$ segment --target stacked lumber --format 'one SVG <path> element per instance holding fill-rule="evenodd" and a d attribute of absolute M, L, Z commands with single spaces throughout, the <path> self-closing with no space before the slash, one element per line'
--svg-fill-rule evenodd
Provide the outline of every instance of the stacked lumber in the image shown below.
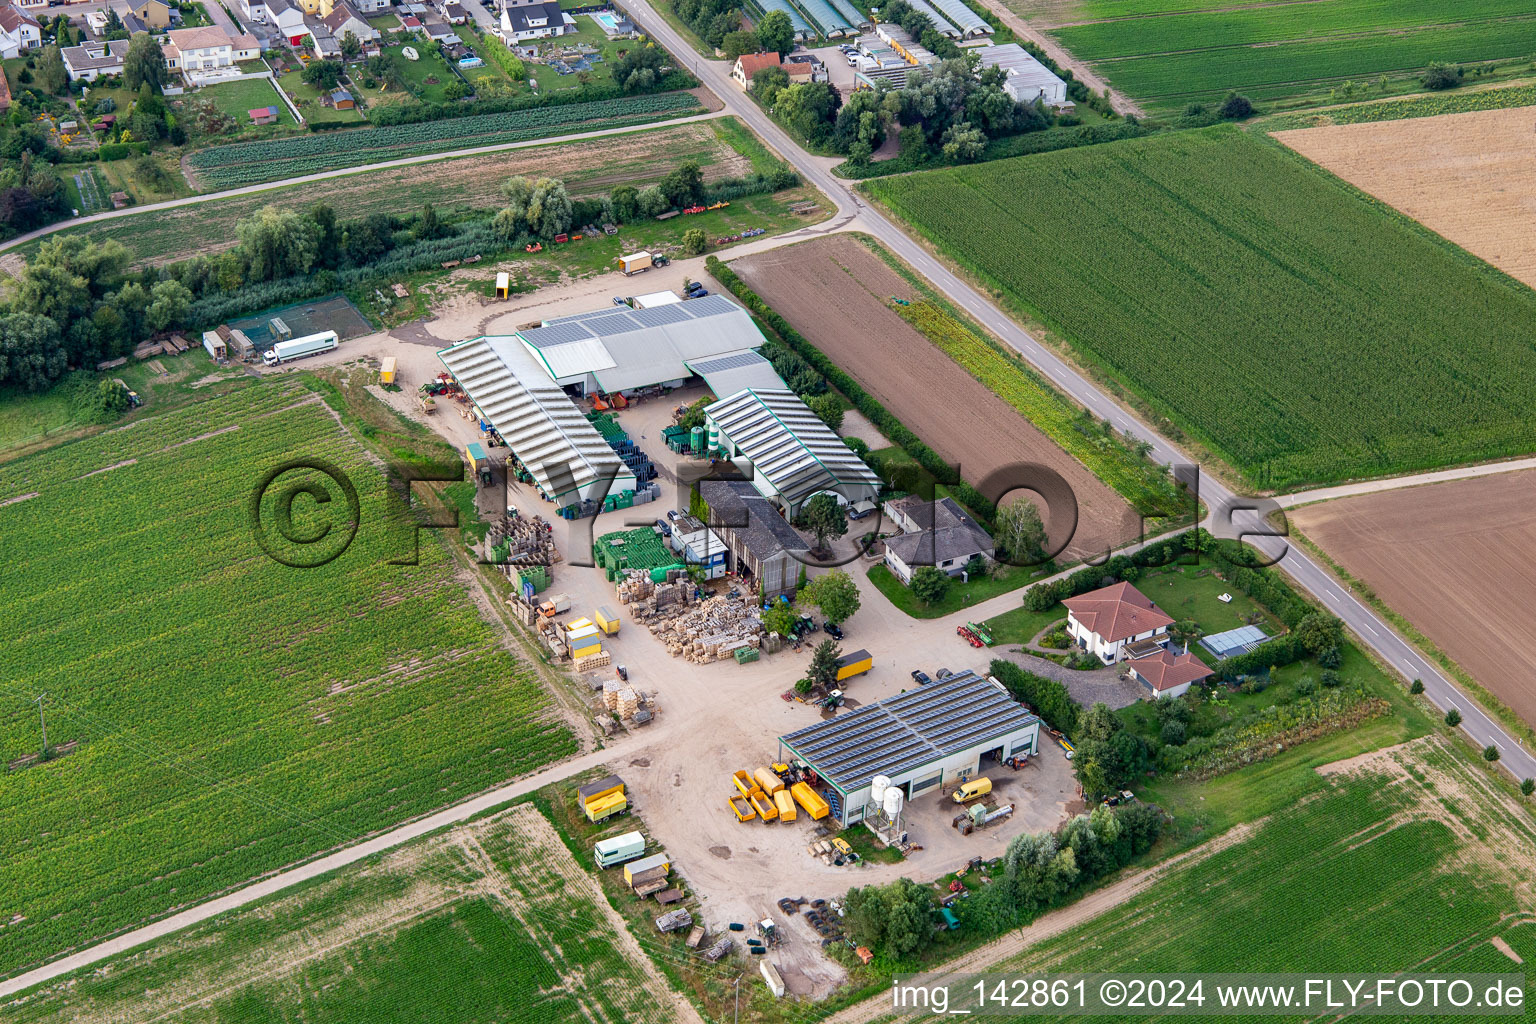
<path fill-rule="evenodd" d="M 609 679 L 604 682 L 603 693 L 603 699 L 604 707 L 610 711 L 617 711 L 619 706 L 619 692 L 626 688 L 623 683 L 615 679 Z"/>

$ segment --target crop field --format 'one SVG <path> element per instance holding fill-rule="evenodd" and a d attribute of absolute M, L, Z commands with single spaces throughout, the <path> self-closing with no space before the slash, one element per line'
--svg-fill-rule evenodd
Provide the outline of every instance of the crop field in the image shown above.
<path fill-rule="evenodd" d="M 532 805 L 525 804 L 391 852 L 377 862 L 345 869 L 311 886 L 211 920 L 147 947 L 25 994 L 6 1006 L 11 1024 L 50 1024 L 86 1020 L 153 1020 L 190 1024 L 304 1021 L 310 1024 L 431 1020 L 461 1024 L 661 1024 L 675 1019 L 670 994 L 609 906 L 595 879 L 574 861 L 547 820 Z"/>
<path fill-rule="evenodd" d="M 1532 112 L 1528 107 L 1442 115 L 1434 117 L 1300 129 L 1275 135 L 1287 146 L 1528 285 L 1536 286 L 1536 168 L 1531 162 Z"/>
<path fill-rule="evenodd" d="M 1155 881 L 1143 890 L 1122 882 L 1129 900 L 1092 919 L 1075 906 L 1063 910 L 1082 924 L 1052 934 L 1050 914 L 1021 936 L 1045 931 L 1052 937 L 1017 955 L 967 964 L 969 970 L 1054 973 L 1108 971 L 1166 974 L 1182 971 L 1447 973 L 1456 971 L 1525 972 L 1511 954 L 1536 955 L 1536 931 L 1528 874 L 1536 839 L 1529 814 L 1490 782 L 1483 769 L 1440 739 L 1425 739 L 1318 770 L 1327 777 L 1320 791 L 1263 819 L 1252 828 L 1221 835 L 1177 867 L 1154 873 Z"/>
<path fill-rule="evenodd" d="M 314 395 L 290 384 L 264 384 L 156 416 L 0 466 L 0 532 L 28 543 L 8 545 L 4 592 L 7 640 L 0 650 L 0 763 L 8 765 L 0 807 L 0 893 L 4 893 L 0 974 L 7 974 L 389 825 L 444 805 L 570 754 L 577 746 L 528 667 L 512 656 L 453 576 L 451 557 L 431 533 L 420 541 L 420 565 L 388 564 L 410 555 L 410 530 L 390 509 L 378 465 Z M 296 459 L 325 459 L 356 488 L 355 507 L 333 479 L 295 469 L 278 476 L 259 503 L 268 549 L 292 563 L 321 559 L 356 526 L 351 545 L 317 568 L 293 568 L 263 552 L 249 508 L 265 474 Z M 52 760 L 31 761 L 41 746 L 37 697 L 42 694 Z M 327 504 L 301 495 L 305 484 L 320 488 Z"/>
<path fill-rule="evenodd" d="M 595 130 L 675 117 L 695 112 L 700 106 L 691 93 L 675 92 L 539 108 L 500 114 L 487 114 L 418 123 L 322 133 L 200 149 L 185 160 L 205 188 L 226 188 L 446 150 L 530 140 L 575 131 Z"/>
<path fill-rule="evenodd" d="M 344 220 L 379 212 L 409 216 L 431 202 L 442 210 L 495 208 L 501 204 L 500 186 L 515 175 L 559 177 L 576 198 L 608 193 L 622 182 L 642 187 L 660 180 L 687 158 L 699 163 L 706 181 L 749 175 L 755 168 L 752 147 L 740 152 L 727 124 L 737 125 L 733 118 L 656 128 L 617 136 L 561 143 L 367 172 L 327 180 L 323 196 L 308 184 L 83 225 L 69 230 L 96 240 L 115 238 L 131 251 L 136 263 L 153 265 L 181 260 L 194 253 L 213 254 L 236 245 L 235 222 L 270 204 L 304 207 L 323 200 Z M 41 241 L 20 248 L 29 254 L 41 246 Z M 752 146 L 763 149 L 748 133 Z"/>
<path fill-rule="evenodd" d="M 1272 142 L 1229 128 L 1217 128 L 873 181 L 870 192 L 1025 315 L 1061 337 L 1081 360 L 1128 385 L 1146 405 L 1232 465 L 1256 486 L 1279 488 L 1420 469 L 1523 453 L 1535 448 L 1525 411 L 1536 396 L 1536 365 L 1529 359 L 1529 339 L 1536 330 L 1536 298 L 1530 290 L 1366 198 Z"/>
<path fill-rule="evenodd" d="M 1380 76 L 1415 75 L 1431 62 L 1529 61 L 1536 53 L 1536 18 L 1522 0 L 1471 0 L 1453 5 L 1433 0 L 1402 0 L 1387 5 L 1375 0 L 1320 0 L 1304 3 L 1213 4 L 1199 0 L 1083 0 L 1074 4 L 1050 0 L 1005 0 L 1011 9 L 1047 28 L 1070 51 L 1093 64 L 1116 87 L 1155 106 L 1180 107 L 1190 100 L 1218 98 L 1232 88 L 1258 99 L 1279 99 L 1314 92 L 1343 80 L 1372 81 Z"/>
<path fill-rule="evenodd" d="M 1288 512 L 1291 522 L 1339 564 L 1529 724 L 1536 727 L 1536 671 L 1524 654 L 1536 643 L 1536 633 L 1527 610 L 1534 597 L 1531 580 L 1536 579 L 1536 510 L 1531 501 L 1536 473 L 1519 472 L 1431 485 L 1410 490 L 1362 495 L 1307 506 Z"/>

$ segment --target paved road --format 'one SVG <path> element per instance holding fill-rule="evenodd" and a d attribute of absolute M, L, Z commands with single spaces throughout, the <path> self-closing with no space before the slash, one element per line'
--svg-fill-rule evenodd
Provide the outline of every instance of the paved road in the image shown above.
<path fill-rule="evenodd" d="M 901 257 L 975 319 L 1016 350 L 1063 391 L 1116 429 L 1151 443 L 1151 456 L 1164 465 L 1189 466 L 1195 461 L 1126 410 L 1004 314 L 992 302 L 954 274 L 880 212 L 870 207 L 830 170 L 829 161 L 806 154 L 730 80 L 727 64 L 701 58 L 644 0 L 624 0 L 630 13 L 724 101 L 726 110 L 747 122 L 803 175 L 836 201 L 840 214 L 854 212 L 852 227 L 868 232 Z M 1395 632 L 1372 611 L 1344 591 L 1332 574 L 1285 540 L 1249 535 L 1245 538 L 1269 556 L 1391 666 L 1410 679 L 1421 679 L 1430 700 L 1442 710 L 1455 706 L 1463 715 L 1463 729 L 1480 746 L 1496 746 L 1501 764 L 1517 778 L 1536 778 L 1536 758 Z M 1219 480 L 1202 473 L 1198 489 L 1212 513 L 1206 526 L 1219 536 L 1232 536 L 1240 530 L 1260 530 L 1258 517 L 1242 511 L 1250 505 Z"/>

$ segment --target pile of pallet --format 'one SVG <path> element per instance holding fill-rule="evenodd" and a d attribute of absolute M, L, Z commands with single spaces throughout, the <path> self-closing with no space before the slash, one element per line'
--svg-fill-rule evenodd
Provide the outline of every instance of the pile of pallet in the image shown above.
<path fill-rule="evenodd" d="M 550 566 L 560 561 L 561 557 L 555 545 L 551 528 L 543 518 L 537 515 L 521 516 L 504 515 L 500 520 L 491 524 L 486 537 L 486 550 L 498 549 L 499 561 L 525 565 Z"/>
<path fill-rule="evenodd" d="M 606 710 L 618 713 L 622 719 L 632 719 L 642 709 L 643 703 L 640 695 L 636 690 L 620 681 L 611 679 L 605 681 L 603 687 L 603 704 Z"/>
<path fill-rule="evenodd" d="M 611 653 L 605 650 L 582 658 L 575 663 L 576 671 L 590 671 L 594 669 L 606 667 L 611 664 Z"/>
<path fill-rule="evenodd" d="M 675 578 L 663 583 L 654 582 L 643 574 L 632 572 L 618 585 L 618 594 L 621 602 L 629 606 L 632 617 L 638 622 L 646 623 L 657 617 L 680 611 L 693 601 L 696 588 L 694 583 L 685 573 L 677 572 Z"/>
<path fill-rule="evenodd" d="M 648 622 L 649 629 L 666 645 L 669 655 L 700 663 L 707 663 L 733 657 L 739 648 L 759 649 L 762 643 L 763 627 L 755 607 L 731 598 L 713 597 L 680 614 Z"/>
<path fill-rule="evenodd" d="M 617 585 L 618 598 L 622 604 L 627 604 L 643 602 L 651 598 L 655 590 L 655 585 L 650 579 L 648 574 L 638 571 L 630 571 Z"/>

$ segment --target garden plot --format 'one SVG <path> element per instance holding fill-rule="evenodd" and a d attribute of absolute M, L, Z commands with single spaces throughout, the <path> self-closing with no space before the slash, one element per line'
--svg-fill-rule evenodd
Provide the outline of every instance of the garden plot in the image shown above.
<path fill-rule="evenodd" d="M 0 533 L 28 540 L 8 549 L 4 593 L 8 631 L 0 652 L 0 762 L 16 762 L 39 749 L 37 694 L 44 692 L 49 744 L 79 743 L 68 756 L 8 773 L 0 814 L 0 886 L 5 920 L 0 973 L 10 973 L 392 824 L 456 801 L 574 752 L 576 744 L 527 666 L 508 653 L 452 574 L 452 557 L 439 542 L 422 539 L 419 565 L 389 564 L 411 548 L 391 510 L 376 460 L 315 396 L 291 384 L 271 382 L 143 420 L 0 467 L 0 500 L 36 492 L 37 497 L 0 507 Z M 263 501 L 266 524 L 280 523 L 279 496 L 303 482 L 319 484 L 332 502 L 295 501 L 290 536 L 357 530 L 351 546 L 318 568 L 292 568 L 263 553 L 254 533 L 249 505 L 265 474 L 295 459 L 322 459 L 352 482 L 358 503 L 353 513 L 336 482 L 314 473 L 285 473 Z M 281 525 L 268 529 L 268 543 L 291 562 L 318 553 L 283 540 Z"/>
<path fill-rule="evenodd" d="M 576 863 L 542 813 L 526 803 L 325 878 L 313 886 L 213 919 L 148 947 L 32 992 L 7 1005 L 7 1020 L 19 1024 L 72 1020 L 250 1021 L 249 1010 L 261 1006 L 261 1019 L 300 1019 L 311 1022 L 396 1021 L 452 1021 L 456 1024 L 613 1024 L 689 1020 L 603 895 L 596 880 Z"/>

